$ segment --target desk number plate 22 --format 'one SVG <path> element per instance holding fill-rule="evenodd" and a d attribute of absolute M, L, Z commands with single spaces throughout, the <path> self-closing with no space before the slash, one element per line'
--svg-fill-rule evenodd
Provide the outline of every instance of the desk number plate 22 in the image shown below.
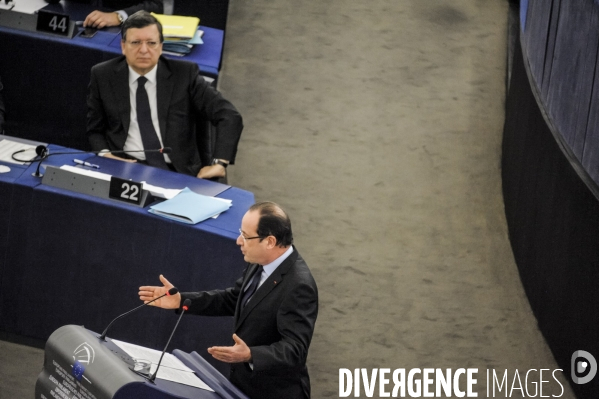
<path fill-rule="evenodd" d="M 140 183 L 115 177 L 113 176 L 110 181 L 109 198 L 121 201 L 138 205 L 141 203 L 143 191 L 142 190 L 142 184 Z"/>

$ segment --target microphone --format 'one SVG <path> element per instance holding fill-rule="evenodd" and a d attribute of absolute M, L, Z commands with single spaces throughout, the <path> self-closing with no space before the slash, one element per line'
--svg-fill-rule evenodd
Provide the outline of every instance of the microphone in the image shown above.
<path fill-rule="evenodd" d="M 42 145 L 38 145 L 35 150 L 36 153 L 39 157 L 44 158 L 49 151 L 47 147 Z"/>
<path fill-rule="evenodd" d="M 103 341 L 105 341 L 105 338 L 108 331 L 114 322 L 123 317 L 143 307 L 148 305 L 153 302 L 164 297 L 165 296 L 170 296 L 174 295 L 178 293 L 178 289 L 174 287 L 170 289 L 166 292 L 166 293 L 158 297 L 131 310 L 125 313 L 120 315 L 110 322 L 110 323 L 103 332 L 98 338 Z"/>
<path fill-rule="evenodd" d="M 40 157 L 36 171 L 31 176 L 38 177 L 43 177 L 43 174 L 40 173 L 40 168 L 42 161 L 46 159 L 50 156 L 56 155 L 83 154 L 87 154 L 91 153 L 97 155 L 101 153 L 103 154 L 107 153 L 111 154 L 136 153 L 141 153 L 139 152 L 148 153 L 159 152 L 163 154 L 169 154 L 173 151 L 171 147 L 164 147 L 160 149 L 138 150 L 119 150 L 107 151 L 103 150 L 97 151 L 71 151 L 65 152 L 49 153 L 48 147 L 39 144 L 36 148 L 36 154 Z M 18 153 L 25 150 L 21 150 L 14 153 L 13 156 Z"/>
<path fill-rule="evenodd" d="M 153 383 L 155 379 L 159 369 L 162 359 L 174 334 L 185 311 L 187 311 L 190 305 L 191 305 L 191 301 L 190 299 L 186 299 L 183 304 L 181 313 L 173 330 L 161 355 L 155 371 L 147 380 Z"/>

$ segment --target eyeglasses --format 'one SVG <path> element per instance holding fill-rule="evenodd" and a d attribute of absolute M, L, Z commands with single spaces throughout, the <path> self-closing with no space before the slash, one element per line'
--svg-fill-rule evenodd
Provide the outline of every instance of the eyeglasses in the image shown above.
<path fill-rule="evenodd" d="M 127 42 L 132 48 L 136 49 L 140 48 L 143 43 L 145 43 L 148 48 L 151 49 L 157 49 L 160 43 L 161 42 L 153 41 L 141 41 L 137 40 L 135 41 L 131 41 Z"/>
<path fill-rule="evenodd" d="M 250 237 L 245 237 L 241 229 L 239 229 L 239 232 L 245 243 L 248 240 L 256 239 L 260 238 L 264 238 L 260 236 Z"/>

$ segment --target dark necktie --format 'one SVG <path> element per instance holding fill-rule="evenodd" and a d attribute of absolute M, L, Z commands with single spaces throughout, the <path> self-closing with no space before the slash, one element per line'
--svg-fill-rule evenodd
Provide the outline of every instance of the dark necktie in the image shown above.
<path fill-rule="evenodd" d="M 148 79 L 141 75 L 138 79 L 138 85 L 136 93 L 137 119 L 141 135 L 143 145 L 145 150 L 156 150 L 162 148 L 156 132 L 152 123 L 151 112 L 147 93 L 144 86 Z M 168 170 L 163 154 L 159 152 L 150 152 L 145 154 L 148 165 Z"/>
<path fill-rule="evenodd" d="M 253 295 L 256 291 L 261 278 L 262 271 L 262 267 L 260 265 L 252 277 L 252 279 L 248 287 L 243 294 L 242 299 L 241 306 L 242 310 L 246 305 L 249 300 Z"/>

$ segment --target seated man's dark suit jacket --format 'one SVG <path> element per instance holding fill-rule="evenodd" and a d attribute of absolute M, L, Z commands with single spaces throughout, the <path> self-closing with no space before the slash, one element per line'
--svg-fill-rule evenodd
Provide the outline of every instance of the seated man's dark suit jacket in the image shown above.
<path fill-rule="evenodd" d="M 318 296 L 316 284 L 306 264 L 295 248 L 293 252 L 264 282 L 258 289 L 242 311 L 238 300 L 242 291 L 258 268 L 255 264 L 249 264 L 243 275 L 232 288 L 196 293 L 182 293 L 182 304 L 187 297 L 192 300 L 188 313 L 209 316 L 234 316 L 234 332 L 251 348 L 253 371 L 247 363 L 236 363 L 231 365 L 230 381 L 251 398 L 272 399 L 296 399 L 310 397 L 310 384 L 306 364 L 306 360 L 318 312 Z"/>
<path fill-rule="evenodd" d="M 102 10 L 108 9 L 113 10 L 122 10 L 126 12 L 128 16 L 129 16 L 138 11 L 143 10 L 150 12 L 163 13 L 163 0 L 102 0 L 100 6 Z M 92 4 L 92 0 L 73 0 L 76 2 L 81 3 Z"/>
<path fill-rule="evenodd" d="M 138 0 L 102 0 L 102 6 L 116 10 L 122 10 L 126 12 L 128 16 L 129 16 L 138 11 L 143 10 L 150 12 L 161 13 L 163 12 L 163 0 L 146 0 L 142 1 Z"/>
<path fill-rule="evenodd" d="M 171 147 L 172 151 L 169 156 L 177 172 L 196 176 L 202 165 L 197 146 L 195 122 L 199 116 L 216 126 L 216 141 L 212 157 L 227 160 L 234 164 L 238 143 L 243 127 L 242 118 L 233 105 L 207 83 L 199 73 L 199 67 L 194 63 L 184 61 L 167 59 L 161 55 L 157 67 L 157 103 L 160 132 L 164 147 Z M 125 57 L 121 56 L 94 66 L 91 71 L 88 98 L 87 133 L 93 151 L 105 150 L 122 150 L 127 137 L 130 123 L 129 70 Z"/>

